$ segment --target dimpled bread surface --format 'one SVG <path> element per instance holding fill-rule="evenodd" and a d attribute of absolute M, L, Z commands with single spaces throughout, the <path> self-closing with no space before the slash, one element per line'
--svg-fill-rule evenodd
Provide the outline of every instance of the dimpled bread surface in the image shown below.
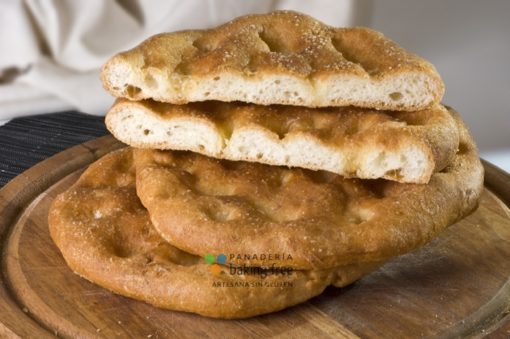
<path fill-rule="evenodd" d="M 322 269 L 351 264 L 383 260 L 410 251 L 434 238 L 441 230 L 466 216 L 476 208 L 483 186 L 483 169 L 474 143 L 466 128 L 456 113 L 452 113 L 460 132 L 460 141 L 456 155 L 450 164 L 440 172 L 433 174 L 428 184 L 404 184 L 383 180 L 346 179 L 330 173 L 213 159 L 196 153 L 136 149 L 134 153 L 137 175 L 137 193 L 149 213 L 154 226 L 167 241 L 186 252 L 201 255 L 208 253 L 263 253 L 274 251 L 292 254 L 293 260 L 288 264 L 298 269 Z M 238 263 L 259 266 L 268 265 L 262 258 L 239 258 Z"/>
<path fill-rule="evenodd" d="M 131 147 L 108 154 L 90 166 L 73 186 L 56 198 L 49 211 L 49 222 L 50 234 L 70 268 L 82 277 L 116 293 L 146 302 L 162 308 L 196 313 L 210 317 L 227 318 L 244 318 L 275 311 L 297 304 L 319 294 L 330 284 L 340 287 L 348 284 L 376 268 L 381 263 L 365 263 L 318 271 L 294 271 L 289 275 L 268 275 L 263 278 L 259 275 L 231 275 L 227 266 L 219 266 L 219 271 L 213 272 L 203 258 L 183 252 L 165 241 L 153 228 L 146 209 L 141 205 L 135 190 L 135 176 Z M 275 262 L 279 267 L 287 263 Z"/>
<path fill-rule="evenodd" d="M 239 101 L 265 105 L 278 104 L 317 107 L 354 105 L 354 106 L 408 111 L 426 108 L 440 101 L 444 92 L 443 82 L 433 66 L 428 62 L 402 48 L 378 32 L 365 28 L 335 28 L 324 24 L 306 15 L 290 11 L 277 11 L 268 14 L 243 16 L 216 28 L 205 30 L 192 30 L 159 34 L 148 39 L 136 47 L 113 57 L 104 66 L 102 72 L 103 85 L 112 95 L 133 100 L 150 99 L 177 104 L 208 100 Z"/>

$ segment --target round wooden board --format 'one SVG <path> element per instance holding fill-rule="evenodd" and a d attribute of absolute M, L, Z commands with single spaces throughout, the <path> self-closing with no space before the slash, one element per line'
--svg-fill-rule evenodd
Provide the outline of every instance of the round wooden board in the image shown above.
<path fill-rule="evenodd" d="M 1 274 L 0 279 L 0 337 L 109 337 L 163 338 L 168 337 L 316 337 L 457 337 L 490 335 L 500 337 L 510 337 L 510 284 L 510 177 L 486 162 L 486 187 L 479 209 L 469 217 L 447 229 L 441 236 L 423 248 L 395 259 L 349 287 L 341 289 L 329 288 L 322 294 L 306 303 L 283 311 L 246 320 L 225 321 L 205 318 L 197 315 L 158 309 L 147 304 L 113 294 L 73 274 L 50 239 L 47 224 L 47 211 L 53 198 L 72 184 L 89 164 L 102 155 L 122 145 L 110 137 L 103 137 L 65 151 L 39 164 L 17 177 L 0 191 Z"/>

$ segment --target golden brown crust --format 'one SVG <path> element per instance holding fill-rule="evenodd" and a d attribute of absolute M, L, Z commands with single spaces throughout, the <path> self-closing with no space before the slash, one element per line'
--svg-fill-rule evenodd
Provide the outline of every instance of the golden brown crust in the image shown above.
<path fill-rule="evenodd" d="M 291 106 L 262 106 L 250 104 L 216 102 L 212 101 L 182 105 L 160 103 L 150 100 L 134 102 L 119 98 L 106 116 L 106 125 L 116 138 L 134 147 L 145 148 L 189 150 L 220 159 L 252 161 L 272 165 L 297 167 L 334 172 L 348 178 L 374 179 L 383 178 L 400 182 L 427 183 L 432 173 L 442 170 L 454 157 L 459 141 L 459 135 L 455 121 L 442 105 L 436 105 L 426 110 L 410 112 L 381 111 L 350 107 L 313 109 Z M 212 142 L 199 142 L 200 138 L 206 135 Z M 190 133 L 189 129 L 199 130 L 203 126 L 204 132 Z M 190 129 L 183 127 L 187 123 Z"/>
<path fill-rule="evenodd" d="M 92 165 L 70 189 L 56 198 L 50 209 L 49 216 L 50 233 L 71 269 L 81 276 L 114 292 L 150 303 L 163 308 L 192 312 L 212 317 L 227 318 L 243 318 L 279 310 L 304 301 L 320 293 L 328 285 L 345 286 L 377 267 L 377 263 L 351 265 L 333 270 L 311 271 L 296 271 L 286 277 L 270 275 L 262 279 L 259 275 L 232 276 L 225 267 L 216 275 L 211 272 L 211 266 L 206 264 L 202 258 L 184 252 L 170 245 L 160 237 L 151 225 L 147 212 L 136 196 L 132 152 L 129 147 L 112 153 L 102 158 Z M 245 284 L 259 283 L 271 285 L 285 283 L 293 284 L 281 287 L 247 286 Z"/>
<path fill-rule="evenodd" d="M 292 254 L 293 260 L 290 264 L 299 269 L 321 269 L 367 261 L 376 261 L 407 252 L 428 242 L 443 229 L 473 211 L 477 205 L 483 183 L 483 171 L 474 142 L 456 113 L 452 113 L 457 123 L 460 134 L 459 150 L 450 165 L 432 176 L 427 185 L 402 184 L 380 180 L 366 181 L 347 179 L 328 173 L 261 165 L 253 163 L 221 161 L 193 153 L 146 150 L 135 150 L 135 161 L 137 169 L 137 192 L 142 202 L 149 211 L 153 224 L 167 241 L 188 252 L 202 255 L 206 253 L 260 253 L 270 251 Z M 241 258 L 238 262 L 253 265 L 266 265 L 263 260 Z"/>
<path fill-rule="evenodd" d="M 268 14 L 243 16 L 211 30 L 196 30 L 162 34 L 152 37 L 133 49 L 116 55 L 105 64 L 102 73 L 103 86 L 113 95 L 136 100 L 151 98 L 159 101 L 179 104 L 205 100 L 242 101 L 260 104 L 284 104 L 316 107 L 352 105 L 382 109 L 409 110 L 423 109 L 441 100 L 444 90 L 443 82 L 433 66 L 421 58 L 408 52 L 376 31 L 366 28 L 336 28 L 328 26 L 306 15 L 290 11 L 277 11 Z"/>

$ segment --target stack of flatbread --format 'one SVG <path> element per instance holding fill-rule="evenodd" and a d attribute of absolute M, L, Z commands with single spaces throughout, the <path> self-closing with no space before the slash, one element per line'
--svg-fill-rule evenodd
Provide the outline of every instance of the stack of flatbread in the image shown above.
<path fill-rule="evenodd" d="M 49 222 L 52 236 L 69 266 L 79 275 L 110 290 L 164 308 L 197 313 L 211 317 L 240 318 L 276 311 L 299 303 L 321 293 L 329 284 L 342 288 L 395 257 L 423 245 L 476 208 L 482 189 L 483 171 L 474 142 L 457 112 L 440 104 L 445 86 L 432 64 L 408 52 L 379 33 L 366 28 L 333 28 L 297 12 L 280 11 L 264 15 L 243 16 L 214 29 L 165 33 L 152 37 L 133 49 L 112 57 L 103 68 L 102 79 L 106 90 L 118 98 L 106 117 L 107 127 L 115 137 L 130 146 L 98 159 L 69 190 L 58 196 L 50 209 Z"/>

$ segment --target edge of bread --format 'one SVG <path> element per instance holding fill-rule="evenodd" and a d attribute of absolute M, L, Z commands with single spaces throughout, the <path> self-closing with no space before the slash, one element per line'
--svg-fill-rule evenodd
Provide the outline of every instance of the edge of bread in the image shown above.
<path fill-rule="evenodd" d="M 434 66 L 425 60 L 407 51 L 380 33 L 367 28 L 332 28 L 306 15 L 289 11 L 278 11 L 263 15 L 250 15 L 241 17 L 211 30 L 194 30 L 160 34 L 150 38 L 131 50 L 116 55 L 104 65 L 101 76 L 105 89 L 113 95 L 134 100 L 150 99 L 177 104 L 209 100 L 229 101 L 241 101 L 263 105 L 277 104 L 313 107 L 342 106 L 352 105 L 360 107 L 397 110 L 417 110 L 425 108 L 440 101 L 444 93 L 444 85 Z"/>
<path fill-rule="evenodd" d="M 281 132 L 261 123 L 251 116 L 265 114 L 264 110 L 272 110 L 272 118 L 283 117 L 300 109 L 280 106 L 270 107 L 215 103 L 202 103 L 184 106 L 159 103 L 151 101 L 132 102 L 124 99 L 118 99 L 106 116 L 106 126 L 115 137 L 125 143 L 138 148 L 185 150 L 200 153 L 211 157 L 231 160 L 257 162 L 272 165 L 295 167 L 334 172 L 343 176 L 367 179 L 383 178 L 400 182 L 427 183 L 432 174 L 447 166 L 457 150 L 459 135 L 454 120 L 443 106 L 437 105 L 427 111 L 407 113 L 395 113 L 409 120 L 409 125 L 399 120 L 368 127 L 367 131 L 343 136 L 332 141 L 314 131 L 302 130 Z M 336 109 L 313 112 L 314 117 L 333 115 Z M 218 117 L 219 110 L 216 105 L 228 105 L 224 120 Z M 276 122 L 277 126 L 289 124 Z M 326 134 L 337 133 L 331 129 Z M 384 113 L 373 111 L 380 115 Z M 363 117 L 364 112 L 359 113 Z"/>

